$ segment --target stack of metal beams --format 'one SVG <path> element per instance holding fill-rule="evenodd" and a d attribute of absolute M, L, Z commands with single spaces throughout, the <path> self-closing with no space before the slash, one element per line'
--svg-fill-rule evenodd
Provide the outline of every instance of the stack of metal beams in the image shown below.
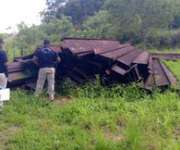
<path fill-rule="evenodd" d="M 8 87 L 22 87 L 28 89 L 35 89 L 38 72 L 38 67 L 34 62 L 34 61 L 33 57 L 36 51 L 34 53 L 26 56 L 14 58 L 14 62 L 8 64 Z M 53 45 L 51 48 L 55 51 L 59 53 L 60 51 L 60 46 L 58 45 Z"/>
<path fill-rule="evenodd" d="M 101 80 L 104 84 L 121 83 L 142 82 L 144 88 L 151 90 L 155 87 L 161 87 L 173 85 L 176 83 L 176 79 L 173 75 L 164 64 L 161 63 L 158 57 L 154 57 L 149 53 L 145 51 L 140 50 L 129 44 L 122 44 L 117 41 L 113 40 L 95 39 L 73 38 L 64 38 L 60 45 L 52 46 L 52 49 L 58 53 L 61 57 L 62 61 L 57 67 L 57 80 L 59 79 L 58 77 L 68 77 L 72 80 L 79 84 L 85 83 L 90 80 L 90 81 L 96 78 L 96 75 L 99 75 Z M 26 85 L 34 87 L 34 84 L 37 77 L 38 67 L 32 62 L 33 54 L 28 56 L 17 58 L 13 63 L 8 66 L 9 78 L 9 85 Z"/>
<path fill-rule="evenodd" d="M 127 83 L 134 82 L 138 82 L 142 81 L 144 83 L 143 86 L 146 89 L 151 89 L 154 87 L 159 87 L 173 85 L 176 83 L 176 79 L 173 75 L 164 64 L 162 64 L 158 58 L 153 58 L 150 53 L 140 50 L 129 44 L 122 44 L 117 41 L 111 40 L 92 39 L 74 38 L 65 38 L 62 42 L 61 48 L 62 50 L 61 55 L 62 53 L 62 62 L 66 67 L 65 71 L 67 76 L 68 76 L 73 80 L 79 83 L 82 83 L 86 81 L 94 78 L 97 74 L 101 76 L 102 81 L 109 83 L 116 82 Z"/>
<path fill-rule="evenodd" d="M 33 76 L 30 72 L 26 72 L 28 71 L 28 67 L 27 69 L 25 66 L 26 63 L 22 61 L 16 61 L 18 62 L 14 62 L 10 64 L 8 64 L 8 86 L 11 87 L 18 86 L 24 84 L 25 84 L 30 80 L 34 77 Z"/>

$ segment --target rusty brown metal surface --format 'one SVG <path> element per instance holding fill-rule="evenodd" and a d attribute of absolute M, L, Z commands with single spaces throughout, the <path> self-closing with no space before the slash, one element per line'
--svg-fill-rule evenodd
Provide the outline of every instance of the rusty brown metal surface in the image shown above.
<path fill-rule="evenodd" d="M 123 76 L 128 72 L 128 71 L 122 68 L 117 65 L 115 65 L 110 69 L 113 71 Z"/>
<path fill-rule="evenodd" d="M 77 54 L 75 53 L 89 52 L 94 51 L 92 52 L 100 53 L 102 52 L 116 49 L 120 47 L 120 43 L 118 41 L 112 40 L 89 39 L 84 40 L 83 38 L 64 38 L 63 43 L 62 41 L 61 47 L 70 49 L 72 53 Z"/>
<path fill-rule="evenodd" d="M 177 82 L 175 77 L 165 65 L 160 62 L 160 59 L 156 58 L 152 58 L 151 65 L 152 65 L 151 68 L 150 74 L 145 82 L 144 87 L 147 89 L 151 89 L 155 87 L 159 87 L 171 85 L 175 85 L 176 83 Z"/>
<path fill-rule="evenodd" d="M 7 68 L 8 70 L 8 85 L 9 87 L 13 87 L 20 86 L 27 83 L 27 81 L 31 80 L 32 78 L 36 78 L 35 77 L 32 72 L 33 72 L 33 66 L 34 64 L 32 60 L 33 55 L 28 55 L 28 56 L 16 58 L 13 63 L 8 64 Z"/>
<path fill-rule="evenodd" d="M 155 83 L 155 84 L 160 86 L 169 85 L 170 83 L 170 82 L 167 77 L 165 73 L 163 68 L 162 67 L 160 62 L 159 59 L 153 59 L 153 72 Z"/>
<path fill-rule="evenodd" d="M 165 74 L 171 85 L 175 86 L 177 82 L 177 79 L 176 78 L 168 68 L 162 63 L 161 62 L 161 66 Z"/>
<path fill-rule="evenodd" d="M 13 72 L 15 73 L 10 73 L 8 77 L 8 81 L 11 82 L 21 80 L 28 79 L 32 76 L 30 76 L 22 72 Z"/>
<path fill-rule="evenodd" d="M 50 48 L 54 50 L 54 51 L 58 53 L 61 52 L 61 45 L 51 45 Z"/>
<path fill-rule="evenodd" d="M 140 50 L 129 44 L 122 44 L 117 41 L 108 40 L 92 39 L 85 39 L 67 38 L 62 41 L 62 48 L 65 52 L 68 49 L 72 53 L 79 57 L 74 64 L 76 67 L 76 63 L 85 57 L 87 61 L 94 57 L 93 61 L 98 64 L 102 66 L 100 70 L 98 68 L 97 74 L 100 74 L 102 76 L 109 76 L 112 80 L 116 80 L 121 81 L 126 83 L 130 81 L 130 82 L 137 81 L 144 81 L 144 87 L 148 89 L 155 87 L 167 86 L 175 84 L 176 80 L 172 73 L 168 69 L 167 67 L 160 62 L 159 58 L 145 51 Z M 89 64 L 85 61 L 83 61 L 85 67 L 80 67 L 82 72 L 87 72 L 87 68 L 92 74 L 94 73 L 92 70 L 94 66 Z M 88 55 L 92 53 L 94 55 Z M 116 74 L 115 76 L 112 74 Z M 78 81 L 77 77 L 76 78 Z"/>
<path fill-rule="evenodd" d="M 148 52 L 144 51 L 140 53 L 133 61 L 133 63 L 138 64 L 146 64 L 144 65 L 148 64 L 148 62 L 150 55 Z"/>
<path fill-rule="evenodd" d="M 18 72 L 23 71 L 23 67 L 21 62 L 15 62 L 8 65 L 8 71 L 9 73 L 14 72 Z"/>
<path fill-rule="evenodd" d="M 99 55 L 102 56 L 115 60 L 118 59 L 118 58 L 123 56 L 133 51 L 134 49 L 134 47 L 130 46 L 126 46 L 128 47 L 119 48 L 121 49 L 117 49 L 114 51 L 110 51 Z"/>
<path fill-rule="evenodd" d="M 173 85 L 176 83 L 176 79 L 174 76 L 166 66 L 160 62 L 161 57 L 158 55 L 151 54 L 145 51 L 140 50 L 133 46 L 129 44 L 122 44 L 118 41 L 113 40 L 95 39 L 73 38 L 65 38 L 61 43 L 61 45 L 52 45 L 51 47 L 54 51 L 58 53 L 61 58 L 61 63 L 57 67 L 57 77 L 67 77 L 78 84 L 82 84 L 90 80 L 94 80 L 96 77 L 96 75 L 99 75 L 102 82 L 103 83 L 111 84 L 116 82 L 121 83 L 141 82 L 144 83 L 144 88 L 150 90 L 151 90 L 155 87 L 161 87 Z M 33 89 L 35 86 L 35 82 L 33 82 L 37 80 L 37 75 L 38 69 L 33 62 L 33 54 L 24 57 L 16 58 L 14 62 L 8 65 L 9 79 L 9 83 L 13 83 L 19 80 L 18 85 L 20 84 L 26 87 Z M 35 74 L 31 73 L 35 70 Z"/>
<path fill-rule="evenodd" d="M 135 48 L 132 52 L 128 53 L 125 55 L 119 58 L 118 57 L 118 61 L 128 66 L 131 66 L 133 62 L 136 58 L 136 57 L 140 56 L 138 55 L 142 53 L 141 52 L 136 50 Z"/>
<path fill-rule="evenodd" d="M 180 53 L 151 53 L 152 57 L 161 59 L 166 60 L 176 60 L 180 59 Z"/>

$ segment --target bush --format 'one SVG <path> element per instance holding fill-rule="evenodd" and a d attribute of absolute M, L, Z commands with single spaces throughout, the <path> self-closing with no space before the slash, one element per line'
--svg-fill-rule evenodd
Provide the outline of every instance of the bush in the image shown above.
<path fill-rule="evenodd" d="M 101 83 L 100 79 L 98 76 L 97 78 L 94 82 L 90 82 L 80 86 L 75 85 L 72 81 L 68 79 L 57 85 L 62 85 L 57 88 L 58 93 L 59 93 L 64 96 L 72 95 L 73 97 L 84 98 L 90 98 L 95 99 L 101 97 L 110 99 L 114 98 L 123 97 L 125 100 L 132 101 L 145 99 L 143 98 L 147 96 L 147 93 L 143 90 L 139 88 L 136 84 L 126 85 L 121 84 L 117 84 L 110 86 L 102 86 Z"/>
<path fill-rule="evenodd" d="M 145 38 L 145 44 L 150 47 L 167 48 L 167 47 L 169 48 L 174 47 L 178 47 L 180 46 L 179 42 L 180 44 L 180 31 L 178 30 L 164 31 L 156 30 L 154 31 L 153 31 L 147 34 Z"/>

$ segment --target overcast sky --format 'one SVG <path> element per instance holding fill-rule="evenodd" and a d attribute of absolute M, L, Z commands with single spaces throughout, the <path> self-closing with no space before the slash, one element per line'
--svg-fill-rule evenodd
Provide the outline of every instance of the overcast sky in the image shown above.
<path fill-rule="evenodd" d="M 29 25 L 35 24 L 39 24 L 40 22 L 40 16 L 39 12 L 40 12 L 45 9 L 46 5 L 45 4 L 46 0 L 0 0 L 0 32 L 8 32 L 7 28 L 12 27 L 11 31 L 15 31 L 15 29 L 16 25 L 22 22 L 22 21 Z"/>

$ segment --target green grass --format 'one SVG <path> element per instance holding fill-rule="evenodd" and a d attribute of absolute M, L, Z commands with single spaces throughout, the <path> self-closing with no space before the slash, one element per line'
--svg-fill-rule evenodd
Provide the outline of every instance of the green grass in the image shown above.
<path fill-rule="evenodd" d="M 61 85 L 57 90 L 58 95 L 57 100 L 53 103 L 49 103 L 45 97 L 45 95 L 39 98 L 34 97 L 33 93 L 20 90 L 12 91 L 11 100 L 5 105 L 4 109 L 0 113 L 0 150 L 59 150 L 63 149 L 70 150 L 111 150 L 165 150 L 180 150 L 180 92 L 170 89 L 163 93 L 159 91 L 156 91 L 151 95 L 133 85 L 127 86 L 115 86 L 107 88 L 101 86 L 98 82 L 94 84 L 89 84 L 81 87 L 77 87 L 68 81 L 59 84 Z M 165 61 L 165 63 L 180 81 L 180 61 Z"/>
<path fill-rule="evenodd" d="M 180 60 L 177 61 L 165 61 L 165 63 L 168 67 L 173 73 L 177 78 L 180 82 Z"/>
<path fill-rule="evenodd" d="M 150 52 L 154 52 L 167 53 L 180 53 L 180 48 L 161 48 L 163 49 L 155 48 L 148 48 L 146 49 Z"/>
<path fill-rule="evenodd" d="M 92 150 L 117 150 L 158 150 L 162 149 L 169 150 L 180 150 L 180 97 L 179 93 L 169 90 L 164 93 L 157 92 L 156 90 L 152 96 L 134 86 L 115 86 L 111 88 L 103 88 L 98 83 L 94 85 L 88 85 L 78 88 L 66 82 L 63 87 L 56 90 L 61 94 L 54 103 L 49 103 L 43 95 L 41 98 L 36 98 L 30 93 L 23 91 L 16 91 L 12 92 L 11 101 L 7 103 L 0 115 L 0 149 L 19 150 L 59 150 L 63 149 L 70 150 Z"/>

